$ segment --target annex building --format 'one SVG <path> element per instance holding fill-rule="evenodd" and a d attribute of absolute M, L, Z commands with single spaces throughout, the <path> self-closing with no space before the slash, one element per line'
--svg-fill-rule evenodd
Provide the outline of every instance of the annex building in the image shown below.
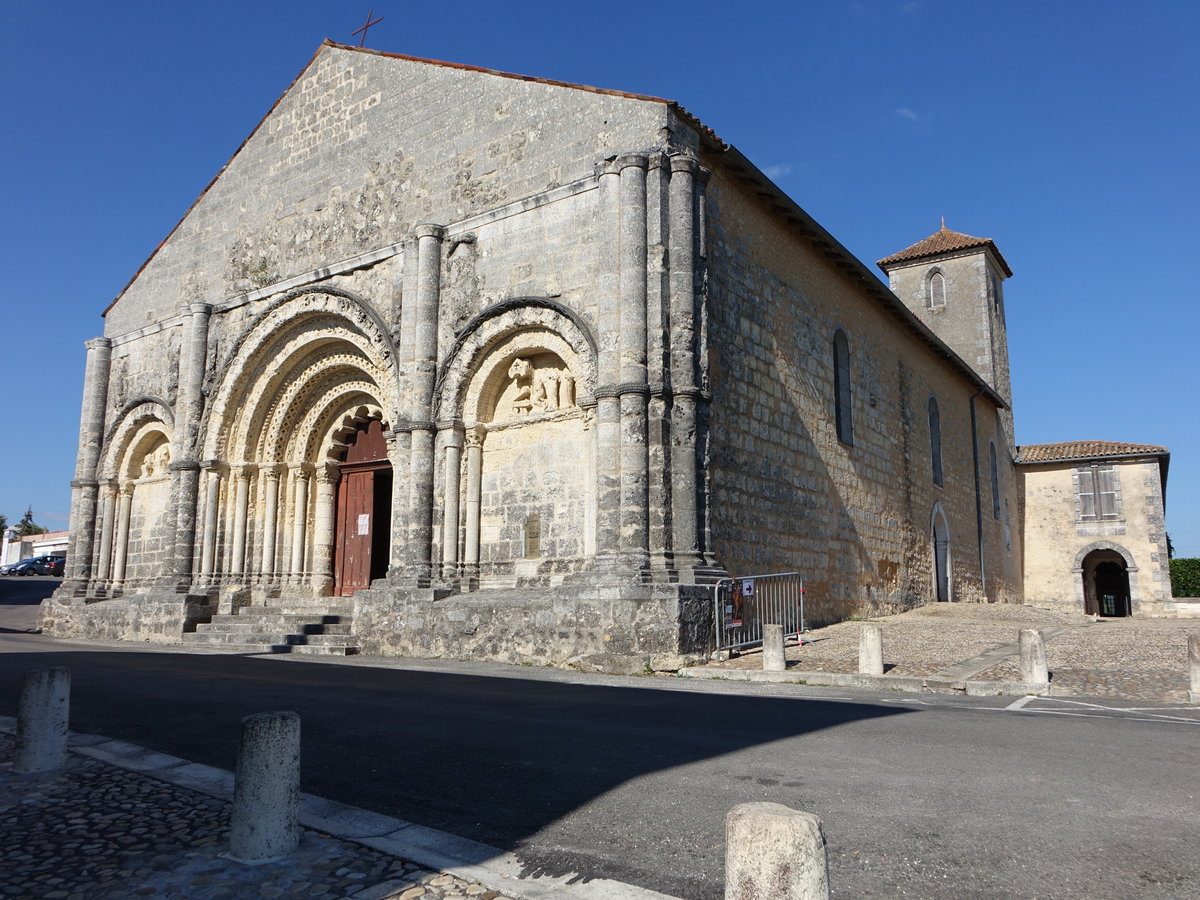
<path fill-rule="evenodd" d="M 1109 614 L 1164 615 L 1170 600 L 1162 514 L 1167 455 L 1162 447 L 1097 443 L 1015 447 L 1002 287 L 1012 272 L 994 242 L 944 229 L 882 262 L 886 286 L 735 149 L 674 102 L 326 43 L 106 312 L 104 335 L 89 342 L 67 581 L 42 610 L 47 633 L 171 641 L 231 638 L 240 622 L 273 623 L 288 634 L 270 639 L 312 648 L 560 663 L 571 659 L 611 669 L 672 668 L 707 651 L 712 632 L 712 584 L 726 574 L 803 573 L 812 621 L 891 612 L 932 601 L 1052 603 Z"/>

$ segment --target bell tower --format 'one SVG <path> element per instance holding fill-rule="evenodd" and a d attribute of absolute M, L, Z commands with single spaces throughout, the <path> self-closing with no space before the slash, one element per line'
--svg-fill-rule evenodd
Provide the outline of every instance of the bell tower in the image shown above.
<path fill-rule="evenodd" d="M 877 262 L 888 276 L 891 289 L 908 308 L 1001 396 L 1009 408 L 1001 411 L 1001 422 L 1009 448 L 1014 447 L 1011 386 L 1002 283 L 1013 274 L 994 241 L 949 230 L 943 225 L 934 235 Z"/>

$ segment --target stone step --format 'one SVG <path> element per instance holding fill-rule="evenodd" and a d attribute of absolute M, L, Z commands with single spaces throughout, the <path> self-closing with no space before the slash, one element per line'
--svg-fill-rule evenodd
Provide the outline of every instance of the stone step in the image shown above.
<path fill-rule="evenodd" d="M 299 615 L 313 616 L 330 615 L 352 615 L 354 610 L 354 602 L 348 598 L 334 602 L 326 600 L 321 602 L 313 601 L 298 602 L 274 601 L 269 604 L 254 604 L 238 608 L 238 614 Z"/>
<path fill-rule="evenodd" d="M 314 643 L 293 643 L 288 639 L 310 637 L 300 635 L 265 635 L 256 640 L 254 635 L 195 634 L 184 634 L 184 643 L 195 649 L 207 649 L 228 653 L 297 653 L 313 655 L 358 655 L 361 651 L 361 645 L 348 635 L 319 635 L 311 637 L 339 639 Z"/>
<path fill-rule="evenodd" d="M 288 630 L 293 630 L 309 624 L 332 625 L 349 624 L 349 616 L 334 615 L 272 614 L 241 613 L 236 615 L 224 614 L 214 615 L 210 624 L 214 626 L 237 625 L 251 623 Z"/>

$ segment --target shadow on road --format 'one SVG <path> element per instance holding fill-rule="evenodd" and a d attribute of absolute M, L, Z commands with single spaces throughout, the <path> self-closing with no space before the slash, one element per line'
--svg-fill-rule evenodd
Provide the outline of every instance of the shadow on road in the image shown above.
<path fill-rule="evenodd" d="M 62 579 L 49 576 L 1 576 L 0 581 L 0 633 L 33 633 L 37 631 L 39 604 L 61 584 Z"/>
<path fill-rule="evenodd" d="M 628 687 L 337 665 L 307 665 L 247 657 L 91 650 L 0 653 L 0 713 L 14 716 L 20 680 L 25 671 L 58 664 L 73 671 L 72 730 L 111 736 L 225 769 L 233 769 L 241 716 L 280 708 L 297 711 L 303 719 L 303 790 L 434 827 L 507 849 L 519 850 L 527 839 L 634 779 L 760 745 L 871 718 L 902 714 L 899 710 L 860 704 L 649 689 L 631 679 Z M 627 813 L 658 834 L 690 828 L 660 804 L 640 804 L 635 794 Z M 574 856 L 560 848 L 555 853 L 523 854 L 531 865 L 594 876 L 586 849 Z M 694 897 L 708 892 L 681 871 L 655 887 Z M 615 876 L 647 884 L 647 872 L 632 864 Z"/>

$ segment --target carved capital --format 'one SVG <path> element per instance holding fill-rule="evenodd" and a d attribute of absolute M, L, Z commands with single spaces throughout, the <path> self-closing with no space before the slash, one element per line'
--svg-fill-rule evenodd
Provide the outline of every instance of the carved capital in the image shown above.
<path fill-rule="evenodd" d="M 70 482 L 70 487 L 77 489 L 98 487 L 99 483 L 97 480 L 91 479 L 75 479 Z"/>
<path fill-rule="evenodd" d="M 466 430 L 465 435 L 465 440 L 468 447 L 481 447 L 486 433 L 485 426 L 478 425 Z"/>
<path fill-rule="evenodd" d="M 415 236 L 419 239 L 428 238 L 432 238 L 440 241 L 444 238 L 445 232 L 444 226 L 432 223 L 420 223 L 415 226 L 414 231 Z"/>
<path fill-rule="evenodd" d="M 647 155 L 643 153 L 626 153 L 618 156 L 616 162 L 618 170 L 632 167 L 639 168 L 644 170 L 648 168 L 649 159 Z"/>
<path fill-rule="evenodd" d="M 104 350 L 111 349 L 112 343 L 111 339 L 104 337 L 97 337 L 85 341 L 84 345 L 87 350 Z"/>
<path fill-rule="evenodd" d="M 683 154 L 675 154 L 670 157 L 670 167 L 672 174 L 679 172 L 689 173 L 694 175 L 698 169 L 698 164 L 694 158 Z"/>

